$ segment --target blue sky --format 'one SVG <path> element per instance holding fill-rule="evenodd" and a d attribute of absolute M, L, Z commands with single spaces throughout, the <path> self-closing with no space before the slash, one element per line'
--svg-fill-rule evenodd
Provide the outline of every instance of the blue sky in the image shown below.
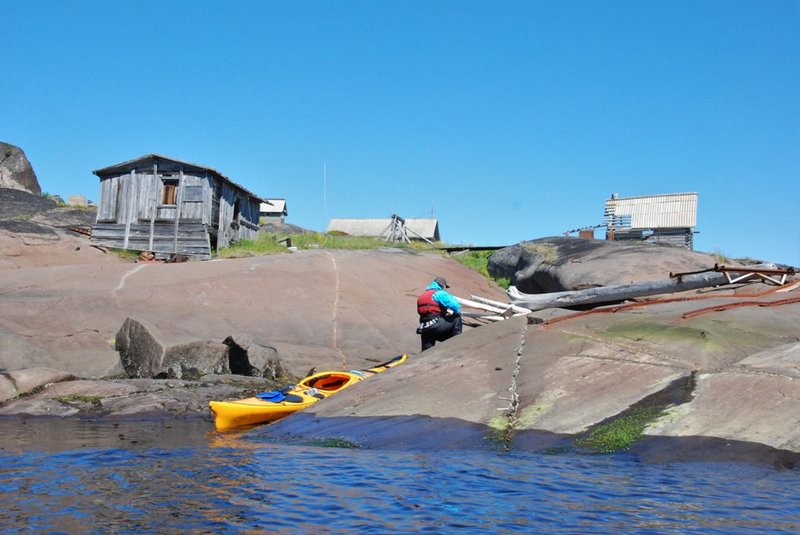
<path fill-rule="evenodd" d="M 100 186 L 92 170 L 154 152 L 211 167 L 263 197 L 286 197 L 290 224 L 323 231 L 331 218 L 437 217 L 443 240 L 455 244 L 506 245 L 602 223 L 604 201 L 613 193 L 628 196 L 688 192 L 699 193 L 695 249 L 800 266 L 800 1 L 429 1 L 72 1 L 0 0 L 0 42 L 4 64 L 0 83 L 0 140 L 21 146 L 31 161 L 44 191 L 57 195 L 84 194 L 97 201 Z"/>

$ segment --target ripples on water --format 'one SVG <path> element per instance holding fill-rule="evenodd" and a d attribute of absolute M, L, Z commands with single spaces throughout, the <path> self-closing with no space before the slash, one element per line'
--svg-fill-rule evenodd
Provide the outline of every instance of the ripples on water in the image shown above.
<path fill-rule="evenodd" d="M 630 532 L 647 533 L 800 533 L 799 472 L 730 463 L 646 465 L 629 456 L 544 455 L 523 453 L 447 452 L 397 452 L 289 446 L 263 442 L 256 433 L 217 434 L 208 422 L 129 423 L 118 424 L 49 420 L 0 420 L 0 525 L 3 533 L 161 533 L 175 531 L 197 533 L 448 533 Z"/>

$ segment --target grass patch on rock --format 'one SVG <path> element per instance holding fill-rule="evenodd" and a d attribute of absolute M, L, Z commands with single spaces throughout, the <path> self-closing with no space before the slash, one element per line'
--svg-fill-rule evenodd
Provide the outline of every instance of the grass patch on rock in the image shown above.
<path fill-rule="evenodd" d="M 136 261 L 140 255 L 141 251 L 136 250 L 122 249 L 114 248 L 110 248 L 109 251 L 118 257 L 124 260 L 132 261 Z"/>
<path fill-rule="evenodd" d="M 543 260 L 543 263 L 552 264 L 558 259 L 558 249 L 556 246 L 548 244 L 536 244 L 526 243 L 522 245 L 527 249 L 542 256 Z"/>
<path fill-rule="evenodd" d="M 647 426 L 659 419 L 675 408 L 688 402 L 692 399 L 696 383 L 696 372 L 692 372 L 675 380 L 662 390 L 648 396 L 626 410 L 597 424 L 581 436 L 577 437 L 575 444 L 577 448 L 596 453 L 612 453 L 628 450 L 633 443 L 639 440 Z"/>
<path fill-rule="evenodd" d="M 713 315 L 691 318 L 691 324 L 668 324 L 643 321 L 618 321 L 608 327 L 604 332 L 609 336 L 623 338 L 638 342 L 651 342 L 667 346 L 676 351 L 680 346 L 684 352 L 689 349 L 706 354 L 724 355 L 732 348 L 758 348 L 769 344 L 773 334 L 769 329 L 764 328 L 756 321 L 751 321 L 745 326 L 723 321 Z"/>
<path fill-rule="evenodd" d="M 584 436 L 576 440 L 576 445 L 581 448 L 599 453 L 612 453 L 626 450 L 640 438 L 647 425 L 655 420 L 663 414 L 663 409 L 652 407 L 638 407 L 630 410 L 619 416 L 613 418 L 596 426 Z"/>
<path fill-rule="evenodd" d="M 704 353 L 717 352 L 723 349 L 726 341 L 719 339 L 719 333 L 687 325 L 671 325 L 638 321 L 628 322 L 620 321 L 609 326 L 605 332 L 610 336 L 628 339 L 637 342 L 652 342 L 660 344 L 668 344 L 672 347 L 688 345 Z"/>
<path fill-rule="evenodd" d="M 319 249 L 346 250 L 373 250 L 390 248 L 444 255 L 444 243 L 430 243 L 418 241 L 404 242 L 388 242 L 382 238 L 352 236 L 335 232 L 328 233 L 310 232 L 289 235 L 281 233 L 261 232 L 256 240 L 245 240 L 238 242 L 227 248 L 223 248 L 215 253 L 218 258 L 233 258 L 290 253 L 289 244 L 298 250 Z M 495 279 L 488 273 L 488 261 L 494 251 L 467 251 L 462 253 L 451 255 L 453 259 L 465 266 L 479 273 L 489 280 L 493 281 L 506 290 L 511 282 L 506 278 Z"/>
<path fill-rule="evenodd" d="M 461 264 L 479 273 L 489 280 L 494 282 L 499 286 L 507 290 L 511 281 L 507 278 L 503 277 L 496 279 L 491 276 L 488 270 L 488 262 L 494 251 L 467 251 L 452 256 L 452 258 Z"/>
<path fill-rule="evenodd" d="M 688 326 L 673 326 L 654 323 L 642 322 L 619 322 L 609 326 L 606 332 L 611 335 L 631 339 L 636 341 L 645 340 L 701 340 L 705 342 L 709 341 L 708 334 L 703 330 Z"/>
<path fill-rule="evenodd" d="M 504 449 L 509 449 L 512 441 L 515 429 L 513 423 L 505 413 L 494 416 L 488 423 L 488 430 L 485 438 L 491 443 Z"/>
<path fill-rule="evenodd" d="M 288 235 L 283 233 L 261 232 L 256 240 L 243 240 L 234 244 L 230 247 L 221 249 L 215 254 L 220 258 L 235 258 L 273 254 L 281 254 L 290 252 L 289 245 L 299 250 L 314 249 L 372 250 L 389 247 L 417 251 L 424 251 L 437 252 L 442 244 L 429 244 L 425 242 L 389 242 L 381 238 L 352 236 L 339 233 L 328 233 L 310 232 Z"/>
<path fill-rule="evenodd" d="M 76 403 L 74 402 L 90 403 L 93 405 L 100 405 L 102 398 L 98 396 L 75 394 L 71 394 L 54 398 L 58 401 L 62 403 Z"/>

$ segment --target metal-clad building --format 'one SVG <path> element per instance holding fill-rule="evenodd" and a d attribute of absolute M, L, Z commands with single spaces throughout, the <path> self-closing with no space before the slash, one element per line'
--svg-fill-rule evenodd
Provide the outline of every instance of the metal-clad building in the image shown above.
<path fill-rule="evenodd" d="M 326 232 L 340 232 L 351 236 L 374 237 L 390 240 L 396 228 L 397 219 L 404 222 L 407 237 L 412 240 L 423 240 L 436 241 L 440 240 L 438 224 L 438 219 L 404 219 L 395 217 L 383 219 L 331 219 Z"/>
<path fill-rule="evenodd" d="M 161 258 L 179 254 L 210 260 L 212 249 L 227 247 L 239 240 L 256 238 L 259 230 L 259 207 L 263 200 L 212 168 L 155 154 L 149 154 L 138 158 L 93 171 L 100 179 L 100 194 L 96 222 L 92 228 L 92 241 L 109 247 L 142 251 L 151 251 Z"/>
<path fill-rule="evenodd" d="M 698 193 L 686 193 L 667 194 L 621 198 L 615 193 L 606 201 L 604 218 L 607 229 L 607 239 L 622 240 L 636 240 L 680 246 L 693 250 L 693 235 L 696 224 Z"/>

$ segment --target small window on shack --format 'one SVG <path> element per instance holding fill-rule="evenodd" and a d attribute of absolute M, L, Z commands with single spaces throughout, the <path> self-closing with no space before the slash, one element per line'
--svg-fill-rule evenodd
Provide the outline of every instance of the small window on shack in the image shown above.
<path fill-rule="evenodd" d="M 162 192 L 161 205 L 175 205 L 177 200 L 178 180 L 174 179 L 162 178 Z"/>
<path fill-rule="evenodd" d="M 183 194 L 182 202 L 203 202 L 203 192 L 204 194 L 203 186 L 185 186 Z"/>

